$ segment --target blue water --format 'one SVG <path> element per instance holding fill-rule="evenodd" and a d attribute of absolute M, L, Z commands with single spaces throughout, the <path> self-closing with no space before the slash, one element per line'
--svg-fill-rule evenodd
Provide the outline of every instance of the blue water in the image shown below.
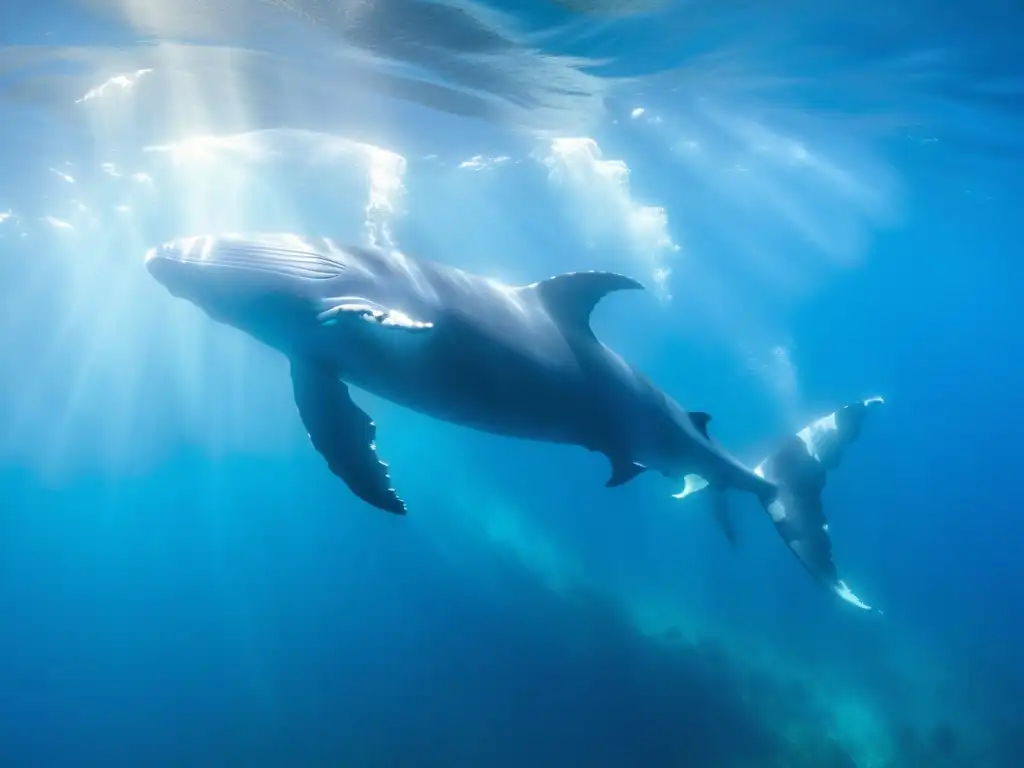
<path fill-rule="evenodd" d="M 1024 167 L 1024 11 L 1012 2 L 658 3 L 642 14 L 587 13 L 588 3 L 391 0 L 373 3 L 82 0 L 15 4 L 0 20 L 0 629 L 0 763 L 13 766 L 692 766 L 704 768 L 1021 766 L 1024 762 L 1020 465 L 1022 339 L 1019 205 Z M 145 250 L 174 236 L 229 232 L 295 232 L 394 248 L 517 284 L 576 269 L 613 269 L 645 281 L 648 292 L 606 298 L 594 315 L 594 331 L 689 409 L 712 413 L 714 435 L 751 464 L 783 436 L 844 403 L 880 394 L 887 402 L 830 478 L 824 498 L 840 575 L 881 614 L 846 605 L 811 581 L 753 501 L 735 499 L 741 545 L 730 550 L 700 497 L 675 501 L 679 485 L 652 473 L 609 491 L 605 459 L 578 449 L 501 439 L 433 421 L 357 391 L 378 426 L 378 447 L 411 512 L 399 519 L 357 501 L 311 448 L 294 409 L 285 359 L 167 294 L 142 268 Z"/>

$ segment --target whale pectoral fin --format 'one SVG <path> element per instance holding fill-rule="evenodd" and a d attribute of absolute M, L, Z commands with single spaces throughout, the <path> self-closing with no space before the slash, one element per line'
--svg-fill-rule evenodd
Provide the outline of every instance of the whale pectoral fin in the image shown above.
<path fill-rule="evenodd" d="M 636 477 L 647 469 L 644 465 L 624 459 L 618 459 L 609 455 L 612 466 L 612 474 L 606 483 L 606 487 L 611 488 L 617 487 L 628 482 Z"/>
<path fill-rule="evenodd" d="M 679 499 L 683 499 L 693 494 L 701 491 L 709 487 L 708 481 L 699 475 L 695 474 L 688 474 L 684 476 L 684 489 L 677 494 L 673 494 L 673 498 Z"/>
<path fill-rule="evenodd" d="M 725 491 L 712 487 L 709 495 L 711 506 L 711 511 L 716 523 L 722 531 L 730 545 L 734 548 L 737 544 L 737 534 L 730 511 L 727 497 Z"/>
<path fill-rule="evenodd" d="M 735 547 L 737 543 L 737 536 L 725 491 L 708 483 L 707 479 L 695 474 L 686 474 L 684 478 L 684 489 L 672 497 L 682 499 L 707 489 L 710 500 L 710 508 L 715 521 L 724 534 L 730 545 Z"/>
<path fill-rule="evenodd" d="M 324 325 L 334 325 L 345 318 L 361 320 L 389 327 L 410 331 L 424 331 L 433 328 L 433 323 L 415 319 L 400 310 L 384 308 L 372 302 L 354 297 L 340 297 L 337 302 L 318 314 L 317 319 Z"/>
<path fill-rule="evenodd" d="M 291 360 L 291 373 L 295 400 L 303 423 L 315 448 L 325 459 L 331 471 L 345 482 L 352 492 L 371 505 L 388 512 L 401 515 L 406 513 L 406 506 L 390 485 L 387 465 L 378 459 L 375 444 L 375 426 L 370 417 L 352 401 L 347 386 L 330 372 L 303 361 Z"/>

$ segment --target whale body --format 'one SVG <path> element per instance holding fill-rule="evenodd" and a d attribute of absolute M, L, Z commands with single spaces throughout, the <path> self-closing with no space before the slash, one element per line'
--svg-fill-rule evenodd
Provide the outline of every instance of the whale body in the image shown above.
<path fill-rule="evenodd" d="M 589 323 L 592 310 L 607 293 L 644 287 L 629 277 L 607 272 L 570 272 L 526 285 L 511 286 L 438 263 L 414 259 L 398 251 L 339 244 L 329 239 L 277 234 L 249 238 L 228 235 L 181 238 L 150 250 L 144 259 L 148 270 L 171 294 L 194 303 L 216 321 L 235 327 L 285 355 L 290 362 L 295 404 L 312 443 L 334 473 L 363 501 L 391 513 L 406 514 L 406 504 L 392 486 L 387 466 L 377 455 L 375 424 L 349 397 L 349 384 L 431 417 L 499 435 L 580 446 L 607 456 L 611 470 L 605 485 L 615 488 L 649 470 L 674 479 L 696 474 L 717 491 L 734 490 L 754 494 L 766 510 L 777 509 L 787 490 L 739 461 L 708 435 L 709 414 L 686 410 L 596 338 Z"/>

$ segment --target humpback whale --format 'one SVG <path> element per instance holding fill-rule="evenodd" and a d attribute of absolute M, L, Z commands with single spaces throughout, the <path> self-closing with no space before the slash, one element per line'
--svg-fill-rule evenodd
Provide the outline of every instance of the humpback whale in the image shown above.
<path fill-rule="evenodd" d="M 885 402 L 882 397 L 873 397 L 849 403 L 835 411 L 815 420 L 780 442 L 771 454 L 754 467 L 755 473 L 770 480 L 780 487 L 779 504 L 767 508 L 778 533 L 814 578 L 833 590 L 843 599 L 863 609 L 870 609 L 839 578 L 832 556 L 828 523 L 822 507 L 821 496 L 829 472 L 839 465 L 847 447 L 858 439 L 867 413 Z M 736 546 L 737 537 L 732 518 L 721 494 L 711 494 L 711 511 L 718 525 L 731 545 Z M 683 499 L 709 487 L 709 483 L 698 474 L 688 474 L 684 479 L 684 489 L 673 497 Z"/>
<path fill-rule="evenodd" d="M 144 258 L 147 271 L 173 295 L 195 304 L 214 320 L 237 328 L 288 357 L 297 412 L 313 444 L 331 470 L 363 501 L 389 513 L 406 514 L 406 505 L 392 485 L 387 465 L 378 458 L 374 421 L 351 399 L 348 384 L 435 418 L 499 435 L 580 446 L 606 456 L 611 466 L 607 487 L 617 487 L 650 470 L 673 479 L 695 474 L 717 491 L 732 489 L 753 494 L 773 517 L 793 504 L 818 505 L 820 488 L 808 483 L 791 484 L 788 474 L 749 469 L 709 436 L 709 414 L 686 410 L 594 336 L 589 319 L 597 303 L 610 292 L 642 289 L 641 283 L 623 275 L 596 271 L 561 274 L 527 285 L 508 285 L 441 264 L 411 258 L 398 251 L 339 244 L 329 239 L 270 233 L 252 238 L 230 235 L 180 238 L 149 250 Z"/>

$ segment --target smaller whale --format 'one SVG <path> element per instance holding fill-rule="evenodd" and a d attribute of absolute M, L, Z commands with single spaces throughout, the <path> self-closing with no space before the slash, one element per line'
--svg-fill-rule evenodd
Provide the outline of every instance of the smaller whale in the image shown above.
<path fill-rule="evenodd" d="M 839 577 L 832 555 L 828 523 L 822 507 L 821 496 L 829 473 L 839 465 L 847 447 L 858 439 L 867 413 L 885 402 L 882 397 L 873 397 L 865 400 L 849 403 L 829 414 L 814 421 L 783 440 L 770 455 L 755 466 L 754 472 L 780 486 L 779 498 L 766 508 L 779 534 L 813 577 L 848 602 L 868 611 L 870 607 L 858 598 Z M 736 530 L 722 494 L 714 493 L 710 497 L 712 514 L 731 545 L 735 546 L 737 541 Z M 708 482 L 698 474 L 684 476 L 684 489 L 674 497 L 682 500 L 709 487 Z"/>

